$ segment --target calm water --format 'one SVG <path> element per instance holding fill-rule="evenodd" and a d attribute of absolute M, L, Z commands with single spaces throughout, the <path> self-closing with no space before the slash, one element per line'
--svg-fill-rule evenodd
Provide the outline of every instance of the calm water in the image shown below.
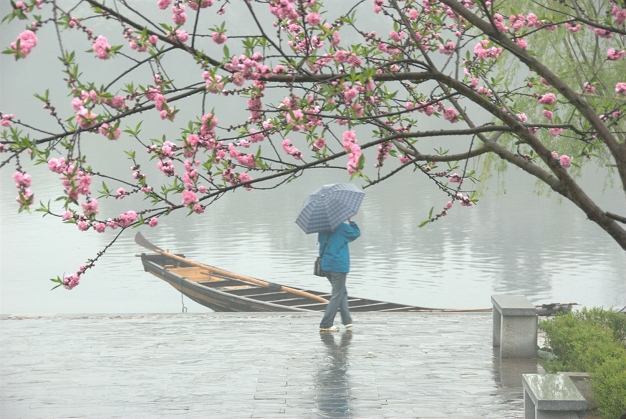
<path fill-rule="evenodd" d="M 534 183 L 523 174 L 511 168 L 506 177 L 506 194 L 490 188 L 477 207 L 461 208 L 457 204 L 446 219 L 420 229 L 416 228 L 432 207 L 441 208 L 446 200 L 425 180 L 407 173 L 368 189 L 360 212 L 355 218 L 364 233 L 351 247 L 353 272 L 349 274 L 348 289 L 352 295 L 432 307 L 462 308 L 489 307 L 491 293 L 525 294 L 535 303 L 574 302 L 589 306 L 626 306 L 626 254 L 612 239 L 571 204 L 533 195 Z M 143 250 L 134 243 L 134 229 L 123 236 L 73 292 L 60 289 L 51 292 L 48 278 L 73 272 L 111 239 L 110 233 L 80 232 L 53 219 L 35 214 L 17 214 L 16 193 L 11 176 L 14 168 L 9 166 L 0 173 L 0 309 L 2 313 L 111 313 L 180 312 L 181 296 L 172 287 L 144 272 L 135 255 Z M 219 267 L 279 283 L 319 290 L 330 289 L 326 281 L 311 274 L 316 248 L 316 237 L 305 235 L 294 223 L 304 197 L 323 184 L 348 181 L 347 174 L 319 172 L 310 173 L 290 184 L 268 191 L 238 192 L 225 196 L 201 216 L 177 214 L 161 221 L 157 229 L 140 228 L 144 235 L 157 245 Z M 17 115 L 35 126 L 49 118 L 29 96 L 50 87 L 52 97 L 62 104 L 67 92 L 54 89 L 54 84 L 36 70 L 47 67 L 51 75 L 58 63 L 54 55 L 45 55 L 46 42 L 54 42 L 55 36 L 40 37 L 40 44 L 27 63 L 4 55 L 0 59 L 2 69 L 0 110 Z M 44 178 L 46 167 L 28 167 L 37 199 L 55 199 L 57 180 Z M 91 163 L 128 174 L 128 164 L 95 145 L 85 144 L 87 154 L 99 157 Z M 616 190 L 601 191 L 586 183 L 605 210 L 624 214 L 624 193 Z M 114 59 L 104 63 L 90 57 L 80 69 L 106 81 L 108 68 L 115 69 Z M 101 210 L 118 214 L 133 207 L 127 200 L 100 204 Z M 3 45 L 14 39 L 23 28 L 2 26 Z M 94 142 L 120 151 L 129 145 L 122 140 L 115 144 L 100 140 Z M 220 108 L 238 109 L 234 99 L 221 99 Z M 191 313 L 209 310 L 184 298 Z M 182 124 L 188 110 L 182 102 L 179 118 Z M 228 112 L 220 112 L 220 122 L 230 123 Z M 167 129 L 157 118 L 154 125 L 160 129 Z M 85 51 L 85 45 L 65 47 Z M 604 175 L 591 173 L 597 179 Z"/>
<path fill-rule="evenodd" d="M 512 176 L 507 185 L 516 194 L 487 195 L 477 207 L 467 208 L 456 207 L 446 219 L 420 229 L 416 227 L 433 205 L 439 206 L 442 198 L 415 177 L 407 176 L 368 190 L 361 211 L 355 218 L 364 235 L 351 245 L 353 271 L 349 276 L 349 292 L 355 295 L 423 306 L 457 308 L 488 307 L 492 293 L 524 294 L 534 302 L 575 302 L 590 306 L 626 306 L 625 260 L 623 251 L 605 234 L 568 203 L 558 204 L 552 199 L 533 195 L 531 186 Z M 143 251 L 133 240 L 136 229 L 124 235 L 94 269 L 83 278 L 80 286 L 70 292 L 60 288 L 50 293 L 49 277 L 72 271 L 87 258 L 92 257 L 110 236 L 78 231 L 47 217 L 16 213 L 12 183 L 6 174 L 2 180 L 1 223 L 1 313 L 33 313 L 176 312 L 181 309 L 181 297 L 173 288 L 143 271 L 136 254 Z M 157 229 L 141 228 L 142 233 L 155 244 L 203 262 L 241 273 L 284 284 L 322 290 L 329 288 L 325 281 L 312 275 L 311 268 L 315 255 L 316 237 L 306 235 L 293 223 L 305 195 L 321 184 L 345 180 L 342 175 L 335 179 L 316 174 L 272 191 L 239 192 L 226 196 L 201 216 L 176 215 L 163 220 Z M 191 312 L 201 312 L 207 309 L 185 298 L 184 302 Z"/>

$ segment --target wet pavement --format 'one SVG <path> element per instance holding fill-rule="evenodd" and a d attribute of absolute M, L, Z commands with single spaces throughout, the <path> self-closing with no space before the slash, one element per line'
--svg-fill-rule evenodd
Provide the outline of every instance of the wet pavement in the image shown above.
<path fill-rule="evenodd" d="M 202 418 L 351 417 L 374 418 L 399 417 L 445 418 L 523 418 L 522 373 L 537 373 L 536 360 L 499 360 L 491 345 L 492 313 L 354 313 L 355 328 L 336 333 L 318 333 L 319 314 L 247 313 L 211 313 L 207 314 L 153 315 L 20 316 L 4 316 L 0 322 L 0 359 L 2 368 L 0 386 L 0 418 Z"/>

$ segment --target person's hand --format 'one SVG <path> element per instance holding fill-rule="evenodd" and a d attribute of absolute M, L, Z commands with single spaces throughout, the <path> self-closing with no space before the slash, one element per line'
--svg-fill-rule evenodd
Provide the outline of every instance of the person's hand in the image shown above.
<path fill-rule="evenodd" d="M 352 217 L 348 218 L 348 220 L 347 220 L 349 223 L 352 222 L 352 218 L 350 218 Z"/>

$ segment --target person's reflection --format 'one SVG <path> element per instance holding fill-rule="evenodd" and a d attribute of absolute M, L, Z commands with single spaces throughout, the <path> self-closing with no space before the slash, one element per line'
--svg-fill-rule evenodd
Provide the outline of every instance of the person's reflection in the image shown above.
<path fill-rule="evenodd" d="M 343 333 L 338 344 L 335 340 L 336 334 L 328 332 L 321 332 L 320 337 L 327 350 L 327 354 L 318 365 L 318 370 L 316 376 L 316 391 L 318 407 L 320 415 L 324 417 L 345 417 L 349 415 L 350 409 L 349 403 L 350 395 L 350 387 L 346 373 L 348 362 L 348 347 L 352 338 L 352 332 L 348 330 Z"/>

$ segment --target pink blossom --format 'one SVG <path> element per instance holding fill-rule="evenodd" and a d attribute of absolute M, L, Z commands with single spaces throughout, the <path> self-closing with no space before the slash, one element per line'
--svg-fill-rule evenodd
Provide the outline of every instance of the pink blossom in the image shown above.
<path fill-rule="evenodd" d="M 79 285 L 80 275 L 77 273 L 65 276 L 63 280 L 64 288 L 70 290 Z"/>
<path fill-rule="evenodd" d="M 75 216 L 74 215 L 71 211 L 67 210 L 62 215 L 62 220 L 66 221 L 71 219 Z"/>
<path fill-rule="evenodd" d="M 199 202 L 198 198 L 195 192 L 188 190 L 184 190 L 182 193 L 182 202 L 184 206 L 188 206 L 195 203 Z"/>
<path fill-rule="evenodd" d="M 137 218 L 137 213 L 134 211 L 130 210 L 122 214 L 118 217 L 119 219 L 119 224 L 123 227 L 127 227 L 131 225 Z"/>
<path fill-rule="evenodd" d="M 583 86 L 583 89 L 585 93 L 594 93 L 596 89 L 588 82 L 585 82 Z"/>
<path fill-rule="evenodd" d="M 626 55 L 626 50 L 615 51 L 614 47 L 607 50 L 607 59 L 612 61 L 616 61 L 620 59 L 625 55 Z"/>
<path fill-rule="evenodd" d="M 184 30 L 175 30 L 174 34 L 170 34 L 170 38 L 181 42 L 184 43 L 189 39 L 189 34 Z"/>
<path fill-rule="evenodd" d="M 110 140 L 118 140 L 121 134 L 121 130 L 120 129 L 116 129 L 115 126 L 110 126 L 106 123 L 105 123 L 100 126 L 99 131 L 100 133 Z"/>
<path fill-rule="evenodd" d="M 558 159 L 559 157 L 558 153 L 555 151 L 554 150 L 551 154 L 551 155 L 554 159 Z"/>
<path fill-rule="evenodd" d="M 79 111 L 80 109 L 84 107 L 83 99 L 82 101 L 81 98 L 77 97 L 75 97 L 71 102 L 72 107 L 75 111 Z"/>
<path fill-rule="evenodd" d="M 110 99 L 106 100 L 105 102 L 111 106 L 116 109 L 122 109 L 126 106 L 125 101 L 126 99 L 121 96 L 117 95 Z"/>
<path fill-rule="evenodd" d="M 568 169 L 571 167 L 571 159 L 570 157 L 566 155 L 562 155 L 559 160 L 560 163 L 563 168 Z"/>
<path fill-rule="evenodd" d="M 594 33 L 597 36 L 601 38 L 607 39 L 611 39 L 613 37 L 613 33 L 607 30 L 590 26 L 588 26 Z"/>
<path fill-rule="evenodd" d="M 63 158 L 58 159 L 54 158 L 51 158 L 48 162 L 48 167 L 52 172 L 59 173 L 63 173 L 66 164 L 65 163 L 65 159 Z"/>
<path fill-rule="evenodd" d="M 94 214 L 98 212 L 98 203 L 96 199 L 91 199 L 81 204 L 85 216 L 90 216 L 88 215 Z"/>
<path fill-rule="evenodd" d="M 452 107 L 451 107 L 446 110 L 445 110 L 443 115 L 445 120 L 446 120 L 452 123 L 455 123 L 459 121 L 458 116 L 458 112 Z"/>
<path fill-rule="evenodd" d="M 611 13 L 615 18 L 616 23 L 619 25 L 623 24 L 626 20 L 626 9 L 619 9 L 618 6 L 613 6 Z"/>
<path fill-rule="evenodd" d="M 26 30 L 21 33 L 16 41 L 10 44 L 13 49 L 17 51 L 12 54 L 18 58 L 26 58 L 37 44 L 38 40 L 34 32 L 29 30 Z M 18 42 L 19 44 L 19 50 L 18 47 Z"/>
<path fill-rule="evenodd" d="M 489 40 L 483 40 L 477 44 L 474 49 L 474 53 L 478 56 L 479 59 L 484 60 L 488 58 L 497 58 L 502 52 L 502 48 L 493 47 L 489 48 L 484 48 L 489 45 Z"/>
<path fill-rule="evenodd" d="M 193 208 L 194 213 L 199 214 L 205 213 L 204 212 L 204 210 L 203 206 L 196 204 Z"/>
<path fill-rule="evenodd" d="M 361 155 L 361 149 L 356 138 L 356 131 L 350 130 L 343 133 L 343 149 L 347 152 L 348 156 L 347 170 L 349 174 L 353 174 L 359 172 L 359 162 Z"/>
<path fill-rule="evenodd" d="M 550 128 L 549 131 L 551 135 L 555 137 L 561 134 L 563 130 L 564 129 L 558 128 Z"/>
<path fill-rule="evenodd" d="M 415 20 L 419 17 L 419 13 L 418 11 L 414 9 L 410 9 L 408 13 L 408 15 L 411 20 Z"/>
<path fill-rule="evenodd" d="M 574 33 L 575 33 L 581 30 L 582 26 L 580 24 L 576 24 L 576 25 L 567 22 L 566 21 L 565 26 L 569 32 Z"/>
<path fill-rule="evenodd" d="M 222 44 L 227 41 L 228 38 L 224 32 L 214 32 L 212 35 L 212 40 L 217 44 Z"/>
<path fill-rule="evenodd" d="M 127 193 L 124 188 L 122 188 L 120 187 L 116 192 L 116 198 L 123 199 L 127 194 Z"/>
<path fill-rule="evenodd" d="M 154 217 L 153 217 L 148 221 L 148 225 L 153 228 L 157 226 L 158 224 L 158 218 Z"/>
<path fill-rule="evenodd" d="M 164 10 L 168 8 L 172 1 L 173 0 L 159 0 L 157 4 L 157 6 L 160 8 L 158 9 Z"/>
<path fill-rule="evenodd" d="M 18 171 L 16 171 L 12 176 L 14 180 L 16 183 L 16 187 L 19 188 L 26 188 L 31 186 L 31 175 Z"/>
<path fill-rule="evenodd" d="M 522 38 L 518 40 L 517 39 L 516 43 L 519 47 L 523 49 L 527 49 L 528 45 L 524 38 Z"/>
<path fill-rule="evenodd" d="M 93 113 L 90 109 L 82 108 L 77 112 L 76 116 L 76 120 L 80 128 L 84 129 L 88 129 L 94 126 L 96 122 L 97 115 Z"/>
<path fill-rule="evenodd" d="M 624 82 L 619 82 L 618 84 L 617 82 L 615 89 L 615 93 L 618 94 L 626 95 L 626 83 Z"/>
<path fill-rule="evenodd" d="M 96 223 L 94 227 L 97 232 L 100 233 L 104 233 L 106 228 L 106 224 L 101 222 L 97 223 Z"/>
<path fill-rule="evenodd" d="M 14 115 L 12 114 L 4 114 L 6 115 L 2 115 L 2 120 L 1 118 L 0 125 L 1 125 L 5 127 L 10 127 L 11 125 L 11 120 L 13 119 Z"/>
<path fill-rule="evenodd" d="M 403 154 L 399 154 L 398 157 L 399 160 L 402 165 L 406 164 L 412 161 L 412 156 L 408 156 Z"/>
<path fill-rule="evenodd" d="M 321 16 L 319 13 L 311 12 L 307 14 L 306 19 L 307 23 L 311 26 L 316 26 L 320 24 L 321 20 Z"/>
<path fill-rule="evenodd" d="M 452 201 L 448 201 L 445 206 L 446 209 L 450 209 L 453 205 L 453 202 Z"/>
<path fill-rule="evenodd" d="M 98 36 L 93 42 L 93 50 L 97 57 L 104 60 L 109 59 L 111 55 L 111 47 L 107 40 L 104 36 Z"/>
<path fill-rule="evenodd" d="M 77 224 L 77 226 L 80 231 L 84 231 L 88 230 L 90 225 L 87 222 L 83 221 L 79 221 Z"/>
<path fill-rule="evenodd" d="M 453 55 L 453 54 L 455 50 L 455 44 L 452 42 L 448 42 L 444 45 L 439 45 L 439 52 L 445 55 Z"/>
<path fill-rule="evenodd" d="M 311 146 L 312 151 L 319 151 L 323 149 L 326 145 L 326 142 L 324 138 L 317 138 L 313 143 L 312 148 Z"/>
<path fill-rule="evenodd" d="M 172 18 L 175 24 L 181 26 L 179 25 L 183 25 L 186 21 L 187 17 L 185 13 L 184 14 L 185 6 L 182 4 L 175 4 L 172 8 L 173 14 Z"/>
<path fill-rule="evenodd" d="M 544 95 L 539 99 L 539 103 L 541 104 L 548 105 L 548 106 L 554 104 L 556 101 L 557 100 L 555 95 L 551 93 L 549 93 Z"/>
<path fill-rule="evenodd" d="M 352 89 L 348 89 L 344 94 L 344 97 L 345 101 L 349 103 L 353 101 L 352 100 L 358 96 L 358 90 L 351 88 Z"/>
<path fill-rule="evenodd" d="M 395 31 L 391 31 L 390 33 L 390 37 L 393 41 L 397 42 L 401 42 L 404 37 L 405 36 L 403 32 L 399 32 L 399 33 Z"/>
<path fill-rule="evenodd" d="M 460 183 L 463 183 L 463 177 L 462 177 L 456 173 L 455 173 L 448 177 L 450 182 L 462 184 Z"/>
<path fill-rule="evenodd" d="M 300 160 L 302 157 L 302 153 L 295 147 L 294 147 L 289 139 L 285 139 L 282 143 L 283 150 L 288 154 L 294 157 L 295 159 Z"/>
<path fill-rule="evenodd" d="M 546 119 L 551 120 L 553 119 L 553 113 L 551 111 L 547 110 L 543 110 L 543 114 Z"/>
<path fill-rule="evenodd" d="M 197 11 L 199 6 L 201 8 L 206 8 L 212 6 L 213 4 L 213 0 L 189 0 L 188 5 L 192 10 Z M 219 11 L 218 11 L 218 14 L 223 14 Z"/>

